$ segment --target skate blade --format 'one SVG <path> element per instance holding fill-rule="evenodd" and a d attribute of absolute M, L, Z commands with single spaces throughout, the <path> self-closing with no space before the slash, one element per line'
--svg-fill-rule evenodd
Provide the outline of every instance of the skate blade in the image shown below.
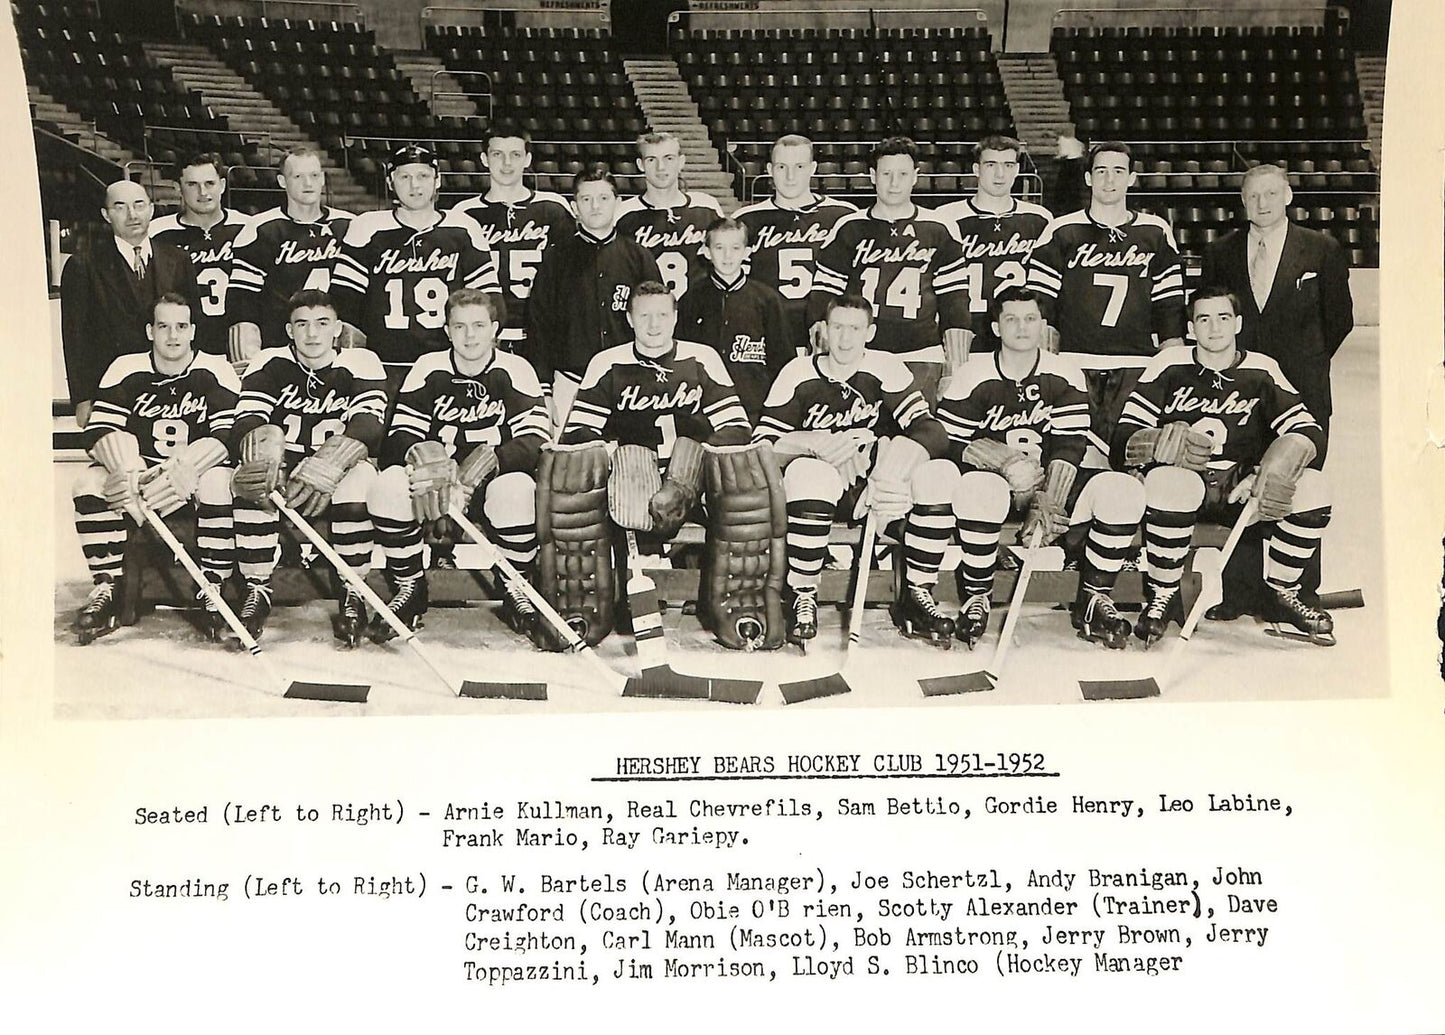
<path fill-rule="evenodd" d="M 1273 637 L 1327 647 L 1337 646 L 1337 640 L 1333 634 L 1310 634 L 1301 632 L 1292 628 L 1287 629 L 1277 625 L 1272 624 L 1265 629 L 1265 634 Z"/>
<path fill-rule="evenodd" d="M 503 683 L 463 680 L 459 693 L 460 697 L 479 699 L 498 699 L 544 701 L 548 699 L 546 683 L 524 682 L 507 682 Z"/>
<path fill-rule="evenodd" d="M 356 703 L 365 703 L 368 699 L 370 686 L 365 684 L 348 684 L 293 681 L 282 696 L 292 699 Z"/>
<path fill-rule="evenodd" d="M 932 697 L 968 693 L 990 691 L 996 688 L 995 678 L 985 671 L 922 679 L 918 680 L 921 691 L 925 697 Z"/>
<path fill-rule="evenodd" d="M 1083 698 L 1088 701 L 1137 699 L 1160 696 L 1161 690 L 1155 679 L 1150 676 L 1142 679 L 1089 681 L 1080 680 L 1079 685 Z"/>
<path fill-rule="evenodd" d="M 853 690 L 841 673 L 835 673 L 821 678 L 779 684 L 780 691 L 786 704 L 793 704 L 808 700 L 840 695 L 849 693 Z"/>

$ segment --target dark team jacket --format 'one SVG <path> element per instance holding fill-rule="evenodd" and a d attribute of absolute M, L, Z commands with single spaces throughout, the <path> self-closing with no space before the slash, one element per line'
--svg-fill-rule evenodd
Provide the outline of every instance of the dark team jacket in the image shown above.
<path fill-rule="evenodd" d="M 800 345 L 808 341 L 807 300 L 813 287 L 817 253 L 840 218 L 858 210 L 851 202 L 819 195 L 809 204 L 800 208 L 782 207 L 772 198 L 737 209 L 733 217 L 748 227 L 750 251 L 748 266 L 749 279 L 771 286 L 782 295 L 792 341 Z"/>
<path fill-rule="evenodd" d="M 931 414 L 909 368 L 897 356 L 866 349 L 858 368 L 844 381 L 823 373 L 818 355 L 794 358 L 779 375 L 767 397 L 752 439 L 758 442 L 774 442 L 789 432 L 816 430 L 831 431 L 870 430 L 879 438 L 905 434 L 924 445 L 931 457 L 943 456 L 948 439 L 941 425 Z"/>
<path fill-rule="evenodd" d="M 480 225 L 463 213 L 444 211 L 427 229 L 415 230 L 399 222 L 394 210 L 367 212 L 352 220 L 342 241 L 341 252 L 332 271 L 331 292 L 341 318 L 366 333 L 368 346 L 385 364 L 411 364 L 424 353 L 450 346 L 444 331 L 446 301 L 451 291 L 465 287 L 501 296 L 497 270 Z"/>
<path fill-rule="evenodd" d="M 723 214 L 717 201 L 708 193 L 687 191 L 684 203 L 672 208 L 654 206 L 641 195 L 623 199 L 617 210 L 617 234 L 634 240 L 651 254 L 657 263 L 663 281 L 678 299 L 684 296 L 691 280 L 707 272 L 707 261 L 700 253 L 706 227 Z"/>
<path fill-rule="evenodd" d="M 950 438 L 949 457 L 963 467 L 962 452 L 969 443 L 980 438 L 998 441 L 1035 458 L 1044 467 L 1057 458 L 1079 467 L 1090 436 L 1090 409 L 1083 371 L 1071 358 L 1040 350 L 1030 373 L 1016 380 L 1000 371 L 998 353 L 973 356 L 966 362 L 938 402 L 935 414 Z"/>
<path fill-rule="evenodd" d="M 341 242 L 355 215 L 343 210 L 323 207 L 317 221 L 303 223 L 290 217 L 282 206 L 257 214 L 232 242 L 234 255 L 228 304 L 231 323 L 250 322 L 259 326 L 265 346 L 286 346 L 289 342 L 284 330 L 289 316 L 286 305 L 293 294 L 305 288 L 330 292 L 332 269 L 340 255 Z"/>
<path fill-rule="evenodd" d="M 693 282 L 679 304 L 676 334 L 681 338 L 709 345 L 721 355 L 751 423 L 756 424 L 765 397 L 778 372 L 796 355 L 796 341 L 791 338 L 783 310 L 783 299 L 776 290 L 745 276 L 729 286 L 720 281 L 714 272 Z"/>
<path fill-rule="evenodd" d="M 874 308 L 877 329 L 871 349 L 907 355 L 940 345 L 942 330 L 970 327 L 967 288 L 961 247 L 951 225 L 941 220 L 935 212 L 915 206 L 913 216 L 893 221 L 874 217 L 869 210 L 848 214 L 836 222 L 828 240 L 819 253 L 807 311 L 809 325 L 823 319 L 829 299 L 851 291 L 863 294 Z"/>
<path fill-rule="evenodd" d="M 574 233 L 549 246 L 536 276 L 528 308 L 527 353 L 544 386 L 550 386 L 554 372 L 560 371 L 580 380 L 591 360 L 602 352 L 634 339 L 627 312 L 632 290 L 641 282 L 661 280 L 656 261 L 643 247 L 615 232 L 597 239 L 579 226 Z"/>
<path fill-rule="evenodd" d="M 85 433 L 86 448 L 91 449 L 102 436 L 112 431 L 127 431 L 137 438 L 141 455 L 150 465 L 160 463 L 193 441 L 210 436 L 226 444 L 235 421 L 240 382 L 230 362 L 213 354 L 197 352 L 183 372 L 167 375 L 156 370 L 151 353 L 125 355 L 116 359 L 108 368 L 99 385 Z"/>
<path fill-rule="evenodd" d="M 963 251 L 972 328 L 975 334 L 971 348 L 972 353 L 997 351 L 998 342 L 993 332 L 988 312 L 993 300 L 1003 288 L 1025 286 L 1027 279 L 1026 266 L 1035 242 L 1054 217 L 1046 208 L 1017 199 L 1009 213 L 998 214 L 982 211 L 970 198 L 938 208 L 937 214 L 954 225 Z"/>
<path fill-rule="evenodd" d="M 1185 304 L 1182 265 L 1168 223 L 1148 213 L 1131 213 L 1127 223 L 1113 228 L 1094 221 L 1085 209 L 1053 220 L 1044 230 L 1029 256 L 1027 285 L 1044 296 L 1044 317 L 1059 331 L 1063 351 L 1097 355 L 1149 356 L 1155 354 L 1154 334 L 1162 341 L 1184 336 Z"/>
<path fill-rule="evenodd" d="M 1314 442 L 1317 454 L 1323 452 L 1326 437 L 1272 357 L 1240 349 L 1234 364 L 1220 372 L 1199 364 L 1194 346 L 1178 346 L 1163 350 L 1149 362 L 1124 407 L 1111 444 L 1111 461 L 1121 469 L 1128 439 L 1137 431 L 1183 421 L 1214 440 L 1211 466 L 1229 467 L 1237 464 L 1249 469 L 1256 465 L 1274 439 L 1286 433 L 1300 433 Z"/>
<path fill-rule="evenodd" d="M 383 420 L 387 402 L 384 370 L 378 357 L 370 350 L 357 348 L 338 350 L 330 363 L 314 371 L 302 365 L 292 347 L 264 349 L 254 357 L 243 380 L 232 439 L 232 453 L 239 458 L 239 445 L 249 431 L 266 423 L 276 424 L 285 430 L 287 465 L 312 454 L 330 437 L 342 433 L 365 444 L 373 456 L 381 444 Z"/>
<path fill-rule="evenodd" d="M 494 448 L 500 473 L 535 470 L 542 446 L 551 438 L 551 423 L 536 374 L 524 358 L 496 349 L 484 369 L 474 376 L 457 372 L 452 350 L 424 355 L 409 371 L 401 387 L 381 458 L 382 467 L 405 463 L 406 452 L 419 441 L 430 440 L 444 443 L 453 459 L 463 461 L 477 445 L 488 444 Z"/>
<path fill-rule="evenodd" d="M 576 222 L 568 201 L 562 195 L 544 191 L 534 191 L 517 203 L 489 201 L 483 196 L 459 203 L 452 210 L 467 214 L 481 226 L 484 238 L 497 259 L 498 275 L 507 306 L 507 319 L 499 340 L 510 344 L 520 341 L 527 325 L 526 310 L 537 272 L 548 248 L 574 231 Z"/>
<path fill-rule="evenodd" d="M 641 356 L 631 342 L 600 353 L 588 366 L 567 419 L 561 442 L 571 444 L 597 440 L 646 446 L 656 450 L 660 460 L 669 459 L 676 438 L 685 437 L 718 445 L 746 443 L 751 427 L 721 357 L 706 344 L 677 340 L 669 354 L 654 359 Z"/>
<path fill-rule="evenodd" d="M 182 221 L 179 213 L 157 218 L 150 224 L 149 235 L 152 241 L 180 247 L 191 257 L 199 292 L 199 312 L 193 312 L 192 321 L 196 328 L 195 349 L 219 355 L 227 354 L 229 325 L 233 322 L 228 311 L 234 242 L 250 222 L 249 218 L 233 210 L 225 209 L 219 222 L 207 230 Z"/>

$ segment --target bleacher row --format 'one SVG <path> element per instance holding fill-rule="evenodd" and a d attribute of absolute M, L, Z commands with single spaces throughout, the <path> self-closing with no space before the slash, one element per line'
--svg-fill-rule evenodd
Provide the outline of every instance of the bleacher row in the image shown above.
<path fill-rule="evenodd" d="M 1136 140 L 1137 206 L 1172 218 L 1184 248 L 1197 249 L 1237 222 L 1237 182 L 1248 165 L 1277 160 L 1289 168 L 1301 222 L 1336 233 L 1359 265 L 1378 262 L 1378 179 L 1369 162 L 1347 28 L 1334 20 L 1321 27 L 1172 29 L 1056 28 L 1051 45 L 1081 137 Z M 611 38 L 600 29 L 428 25 L 425 48 L 455 74 L 485 73 L 488 95 L 479 118 L 434 115 L 371 31 L 355 23 L 182 14 L 182 32 L 210 49 L 369 187 L 381 192 L 382 157 L 397 137 L 436 141 L 450 193 L 476 192 L 486 186 L 478 141 L 490 119 L 519 122 L 535 137 L 535 185 L 565 191 L 582 161 L 606 160 L 617 173 L 635 173 L 631 140 L 647 127 Z M 714 145 L 732 151 L 739 192 L 763 171 L 770 139 L 799 131 L 815 139 L 823 190 L 866 195 L 866 160 L 871 141 L 900 130 L 921 142 L 930 204 L 971 191 L 969 144 L 990 132 L 1011 132 L 1014 125 L 986 28 L 741 30 L 676 32 L 670 48 Z M 139 42 L 107 28 L 90 4 L 13 4 L 27 76 L 125 146 L 163 159 L 193 148 L 217 149 L 234 166 L 267 166 L 274 160 L 147 58 Z M 276 200 L 258 192 L 252 209 Z"/>

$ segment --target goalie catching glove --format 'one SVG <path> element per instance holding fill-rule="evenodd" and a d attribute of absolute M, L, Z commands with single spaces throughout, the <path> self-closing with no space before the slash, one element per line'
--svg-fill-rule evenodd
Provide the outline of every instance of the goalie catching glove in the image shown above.
<path fill-rule="evenodd" d="M 1206 470 L 1214 448 L 1213 439 L 1182 421 L 1176 421 L 1159 428 L 1146 428 L 1135 432 L 1128 440 L 1125 447 L 1125 465 L 1131 467 L 1142 467 L 1157 463 L 1176 466 L 1198 472 Z"/>
<path fill-rule="evenodd" d="M 109 472 L 102 491 L 111 510 L 128 514 L 139 524 L 142 520 L 139 508 L 140 496 L 140 478 L 145 468 L 136 437 L 127 431 L 112 431 L 97 440 L 91 450 L 91 456 Z"/>
<path fill-rule="evenodd" d="M 317 450 L 315 454 L 302 460 L 292 471 L 286 487 L 287 505 L 309 518 L 318 516 L 326 509 L 340 482 L 355 465 L 368 455 L 368 447 L 358 440 L 339 434 L 327 440 Z"/>
<path fill-rule="evenodd" d="M 1057 459 L 1050 462 L 1044 487 L 1035 492 L 1021 530 L 1023 542 L 1030 543 L 1036 528 L 1041 528 L 1040 545 L 1049 545 L 1069 530 L 1069 516 L 1067 512 L 1067 502 L 1077 477 L 1077 469 L 1067 461 Z"/>
<path fill-rule="evenodd" d="M 226 458 L 226 449 L 218 439 L 206 437 L 190 443 L 169 457 L 158 466 L 147 471 L 140 480 L 141 493 L 146 505 L 162 516 L 166 516 L 181 508 L 194 496 L 200 479 L 205 472 L 222 463 Z"/>
<path fill-rule="evenodd" d="M 648 510 L 655 532 L 664 537 L 671 537 L 679 530 L 698 497 L 702 475 L 703 447 L 697 440 L 681 436 L 675 441 L 665 476 L 660 486 L 649 499 Z"/>
<path fill-rule="evenodd" d="M 962 452 L 961 459 L 974 468 L 999 474 L 1008 484 L 1016 506 L 1026 506 L 1032 495 L 1044 482 L 1044 473 L 1039 461 L 1029 454 L 994 439 L 978 438 L 969 442 Z"/>
<path fill-rule="evenodd" d="M 456 477 L 457 466 L 445 446 L 439 442 L 427 440 L 413 444 L 405 455 L 407 473 L 415 520 L 421 524 L 436 522 L 446 517 L 451 503 L 452 488 Z"/>
<path fill-rule="evenodd" d="M 1316 455 L 1315 443 L 1302 435 L 1287 433 L 1274 440 L 1266 450 L 1254 475 L 1240 483 L 1231 497 L 1231 502 L 1237 502 L 1249 494 L 1256 498 L 1258 519 L 1265 522 L 1278 521 L 1293 512 L 1295 490 L 1300 476 Z"/>
<path fill-rule="evenodd" d="M 883 440 L 879 448 L 864 498 L 866 505 L 880 523 L 886 523 L 906 515 L 913 505 L 911 481 L 914 468 L 929 459 L 927 450 L 922 444 L 905 436 L 897 436 Z"/>
<path fill-rule="evenodd" d="M 286 443 L 283 430 L 275 424 L 264 424 L 253 429 L 242 438 L 240 446 L 240 461 L 232 477 L 232 491 L 235 496 L 251 503 L 264 505 L 269 509 L 269 495 L 279 487 Z"/>

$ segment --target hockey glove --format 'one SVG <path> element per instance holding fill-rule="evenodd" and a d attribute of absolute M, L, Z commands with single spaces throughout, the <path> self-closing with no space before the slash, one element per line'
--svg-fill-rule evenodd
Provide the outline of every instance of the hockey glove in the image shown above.
<path fill-rule="evenodd" d="M 1048 545 L 1069 530 L 1069 519 L 1067 502 L 1076 479 L 1077 469 L 1065 460 L 1055 460 L 1050 463 L 1046 482 L 1043 488 L 1035 492 L 1020 533 L 1024 542 L 1031 541 L 1035 527 L 1042 526 L 1040 545 Z"/>
<path fill-rule="evenodd" d="M 675 441 L 665 476 L 661 485 L 648 501 L 648 509 L 655 532 L 665 537 L 671 537 L 680 528 L 698 497 L 702 475 L 703 447 L 697 440 L 681 436 Z"/>
<path fill-rule="evenodd" d="M 879 448 L 865 495 L 866 504 L 881 524 L 903 517 L 911 509 L 913 502 L 911 489 L 913 471 L 929 458 L 926 448 L 915 440 L 902 435 L 884 439 Z"/>
<path fill-rule="evenodd" d="M 1013 448 L 1002 442 L 988 438 L 977 438 L 968 443 L 961 455 L 963 462 L 981 470 L 997 473 L 1008 483 L 1016 505 L 1025 506 L 1030 501 L 1031 495 L 1044 482 L 1044 472 L 1038 460 L 1024 452 Z"/>
<path fill-rule="evenodd" d="M 1301 435 L 1287 432 L 1273 441 L 1263 455 L 1251 489 L 1252 495 L 1257 499 L 1259 520 L 1269 522 L 1278 521 L 1292 512 L 1295 490 L 1299 477 L 1317 453 L 1313 442 Z"/>
<path fill-rule="evenodd" d="M 309 518 L 318 516 L 326 509 L 340 482 L 350 470 L 368 454 L 368 447 L 361 442 L 343 435 L 335 435 L 321 445 L 313 456 L 303 459 L 292 471 L 286 487 L 287 505 Z"/>
<path fill-rule="evenodd" d="M 192 442 L 180 449 L 160 465 L 145 472 L 141 479 L 142 495 L 146 504 L 162 516 L 166 516 L 181 508 L 194 496 L 200 477 L 207 471 L 226 460 L 226 449 L 218 439 L 206 437 Z"/>
<path fill-rule="evenodd" d="M 138 504 L 140 500 L 139 482 L 146 465 L 140 456 L 138 440 L 132 433 L 112 430 L 96 441 L 91 451 L 91 456 L 107 470 L 108 474 L 102 491 L 111 510 L 128 514 L 139 524 L 142 520 Z"/>
<path fill-rule="evenodd" d="M 286 443 L 283 430 L 275 424 L 264 424 L 253 429 L 241 439 L 240 461 L 232 477 L 232 492 L 238 498 L 270 509 L 269 495 L 279 487 Z"/>
<path fill-rule="evenodd" d="M 423 524 L 439 521 L 448 513 L 457 468 L 445 446 L 439 442 L 427 440 L 414 444 L 406 453 L 407 472 L 415 520 Z"/>

